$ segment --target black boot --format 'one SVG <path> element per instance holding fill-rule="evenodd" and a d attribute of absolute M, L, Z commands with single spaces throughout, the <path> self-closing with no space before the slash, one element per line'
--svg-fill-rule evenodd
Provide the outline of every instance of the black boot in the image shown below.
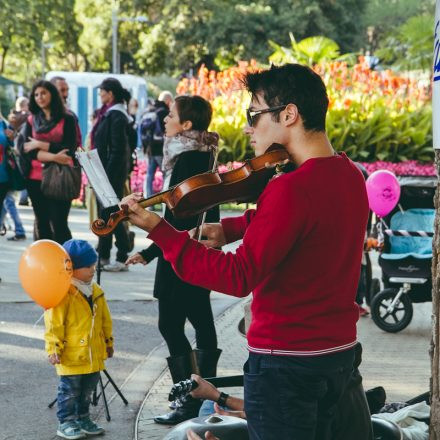
<path fill-rule="evenodd" d="M 216 377 L 217 373 L 217 364 L 220 356 L 223 351 L 219 349 L 209 350 L 196 349 L 195 352 L 197 363 L 200 371 L 200 375 L 204 378 Z"/>
<path fill-rule="evenodd" d="M 153 418 L 156 423 L 168 425 L 175 425 L 184 421 L 198 416 L 198 413 L 202 402 L 198 399 L 194 399 L 189 395 L 182 399 L 181 400 L 181 406 L 166 414 Z M 171 356 L 167 358 L 167 360 L 173 382 L 174 383 L 190 378 L 191 374 L 194 373 L 199 374 L 194 352 L 193 352 L 180 356 Z"/>

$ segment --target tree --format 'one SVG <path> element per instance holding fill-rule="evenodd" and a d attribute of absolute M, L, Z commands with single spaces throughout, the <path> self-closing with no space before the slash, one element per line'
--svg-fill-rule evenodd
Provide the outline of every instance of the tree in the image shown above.
<path fill-rule="evenodd" d="M 427 13 L 434 17 L 434 4 L 436 3 L 431 0 L 370 0 L 363 15 L 361 26 L 367 29 L 367 38 L 366 47 L 371 53 L 375 52 L 390 31 L 400 26 L 406 21 L 412 17 L 417 15 Z M 429 28 L 432 29 L 432 22 Z"/>
<path fill-rule="evenodd" d="M 388 37 L 381 43 L 379 48 L 375 53 L 383 62 L 397 70 L 421 70 L 430 71 L 432 64 L 432 15 L 427 14 L 423 14 L 411 18 L 403 24 L 392 31 Z"/>
<path fill-rule="evenodd" d="M 359 22 L 367 0 L 341 0 L 337 2 L 322 0 L 287 0 L 281 4 L 278 0 L 256 0 L 251 3 L 240 0 L 171 0 L 166 3 L 156 25 L 140 36 L 141 48 L 135 55 L 139 65 L 150 73 L 155 73 L 165 69 L 170 73 L 179 73 L 198 67 L 202 62 L 210 68 L 227 67 L 234 64 L 239 60 L 253 58 L 265 63 L 272 50 L 267 41 L 272 40 L 282 45 L 289 45 L 288 32 L 293 31 L 296 39 L 301 39 L 314 35 L 325 35 L 336 41 L 344 52 L 358 49 L 363 30 L 354 25 Z M 158 50 L 161 56 L 156 56 Z"/>

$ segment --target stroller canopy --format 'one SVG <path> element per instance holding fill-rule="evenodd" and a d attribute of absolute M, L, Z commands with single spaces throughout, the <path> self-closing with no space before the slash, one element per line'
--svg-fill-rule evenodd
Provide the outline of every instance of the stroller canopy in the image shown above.
<path fill-rule="evenodd" d="M 390 253 L 382 253 L 382 258 L 389 260 L 396 260 L 405 258 L 409 256 L 420 259 L 428 259 L 432 258 L 432 237 L 423 237 L 391 236 L 390 241 L 391 249 Z M 391 218 L 390 226 L 392 230 L 421 231 L 430 232 L 434 232 L 434 227 L 435 209 L 416 209 L 412 208 L 402 212 L 398 211 Z"/>

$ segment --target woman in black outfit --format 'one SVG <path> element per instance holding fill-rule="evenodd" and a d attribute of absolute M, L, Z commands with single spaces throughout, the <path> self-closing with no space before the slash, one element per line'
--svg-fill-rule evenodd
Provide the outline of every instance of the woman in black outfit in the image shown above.
<path fill-rule="evenodd" d="M 108 178 L 118 198 L 122 200 L 125 183 L 129 175 L 131 162 L 131 153 L 128 142 L 129 122 L 133 121 L 127 111 L 126 104 L 130 99 L 130 94 L 116 78 L 106 78 L 99 87 L 101 101 L 104 107 L 100 113 L 104 115 L 98 121 L 92 132 L 92 138 L 93 147 L 96 148 Z M 115 244 L 117 248 L 116 262 L 110 265 L 110 256 L 112 245 L 112 234 L 99 238 L 99 248 L 101 263 L 105 270 L 116 272 L 128 270 L 125 264 L 130 248 L 128 230 L 125 224 L 121 223 L 115 228 L 114 234 L 116 239 Z M 98 204 L 98 210 L 102 219 L 107 220 L 109 213 Z"/>
<path fill-rule="evenodd" d="M 147 263 L 158 257 L 154 289 L 154 296 L 159 299 L 159 329 L 167 344 L 170 354 L 167 360 L 171 375 L 174 383 L 188 378 L 199 370 L 201 377 L 211 377 L 216 375 L 216 368 L 221 351 L 217 347 L 217 340 L 210 300 L 210 292 L 206 289 L 183 282 L 174 272 L 170 263 L 165 260 L 159 247 L 153 243 L 146 249 L 130 257 L 126 264 Z M 210 103 L 198 96 L 181 96 L 176 98 L 165 121 L 166 138 L 164 146 L 164 189 L 171 187 L 194 175 L 209 171 L 212 166 L 213 153 L 217 146 L 218 134 L 206 132 L 211 120 L 212 110 Z M 156 423 L 173 425 L 198 415 L 200 401 L 189 396 L 183 402 L 175 411 L 153 418 Z M 166 207 L 164 218 L 178 230 L 191 230 L 197 226 L 198 216 L 178 220 Z M 188 318 L 196 331 L 196 343 L 197 349 L 193 351 L 184 331 L 185 322 Z M 219 222 L 219 207 L 207 211 L 206 222 Z"/>
<path fill-rule="evenodd" d="M 26 185 L 35 215 L 34 239 L 51 239 L 61 244 L 72 238 L 68 225 L 68 217 L 72 200 L 66 201 L 55 200 L 44 195 L 41 190 L 42 173 L 44 165 L 53 162 L 66 165 L 73 165 L 73 160 L 76 147 L 76 131 L 74 117 L 66 112 L 64 105 L 58 91 L 54 85 L 47 81 L 42 80 L 35 83 L 31 91 L 29 107 L 30 114 L 20 130 L 17 141 L 17 146 L 19 153 L 19 161 L 22 172 L 26 180 Z"/>

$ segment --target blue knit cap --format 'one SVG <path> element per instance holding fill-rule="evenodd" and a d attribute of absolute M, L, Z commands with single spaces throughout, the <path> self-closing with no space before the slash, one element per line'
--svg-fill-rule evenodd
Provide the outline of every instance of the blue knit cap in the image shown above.
<path fill-rule="evenodd" d="M 85 267 L 91 266 L 97 262 L 98 256 L 95 250 L 87 241 L 83 240 L 74 239 L 70 239 L 63 244 L 63 247 L 69 255 L 72 261 L 73 269 L 79 269 Z"/>

